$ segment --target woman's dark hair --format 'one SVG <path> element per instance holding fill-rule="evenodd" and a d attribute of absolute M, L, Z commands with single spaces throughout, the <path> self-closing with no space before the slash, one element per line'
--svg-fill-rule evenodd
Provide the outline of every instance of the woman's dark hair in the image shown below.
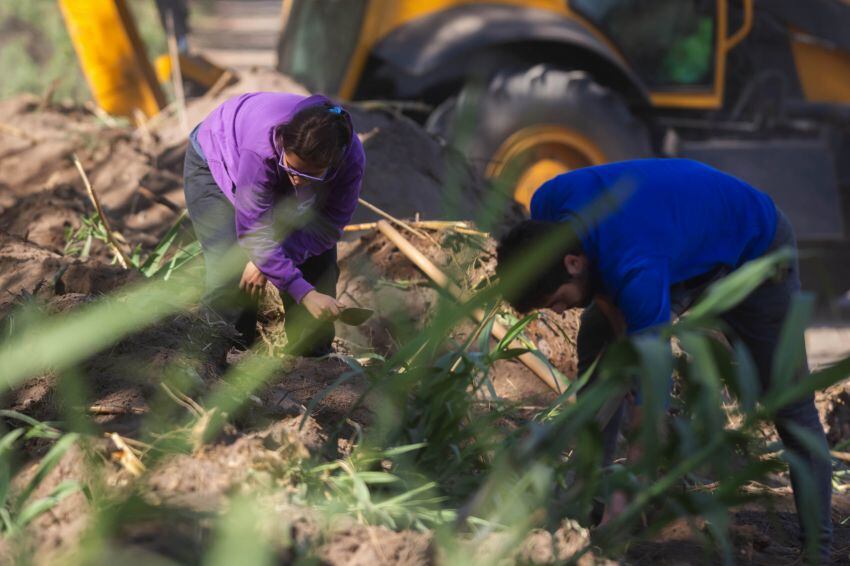
<path fill-rule="evenodd" d="M 279 125 L 275 130 L 275 142 L 277 146 L 285 148 L 286 152 L 293 153 L 306 162 L 317 167 L 333 167 L 341 161 L 351 140 L 352 130 L 347 113 L 339 106 L 328 103 L 303 108 L 293 116 L 289 122 Z"/>
<path fill-rule="evenodd" d="M 564 265 L 563 258 L 567 255 L 578 255 L 583 253 L 583 249 L 576 233 L 568 223 L 533 220 L 523 220 L 515 226 L 500 239 L 497 249 L 496 275 L 503 282 L 508 278 L 516 278 L 504 298 L 519 312 L 526 312 L 541 306 L 542 301 L 551 295 L 563 284 L 569 282 L 572 278 Z M 526 269 L 521 273 L 517 272 L 517 261 L 535 252 L 540 256 L 538 265 Z M 552 249 L 554 237 L 560 245 L 556 249 Z M 541 253 L 541 247 L 550 249 L 552 253 Z"/>

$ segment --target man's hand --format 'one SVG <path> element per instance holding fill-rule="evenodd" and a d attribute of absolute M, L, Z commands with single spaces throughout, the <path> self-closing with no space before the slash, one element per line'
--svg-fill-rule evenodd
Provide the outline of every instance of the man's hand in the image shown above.
<path fill-rule="evenodd" d="M 627 447 L 626 462 L 635 463 L 640 461 L 643 456 L 643 451 L 638 434 L 643 418 L 643 411 L 641 406 L 635 404 L 635 400 L 634 395 L 630 394 L 625 397 L 623 402 L 627 404 L 627 408 L 630 414 L 627 424 L 628 429 L 627 436 L 631 441 Z M 618 518 L 623 512 L 629 504 L 629 497 L 627 493 L 618 489 L 613 491 L 599 525 L 601 527 Z"/>
<path fill-rule="evenodd" d="M 334 297 L 320 293 L 314 289 L 306 294 L 302 299 L 301 303 L 314 318 L 321 320 L 331 320 L 338 317 L 343 307 Z"/>
<path fill-rule="evenodd" d="M 605 295 L 601 294 L 596 294 L 593 301 L 608 321 L 616 337 L 619 338 L 625 335 L 627 331 L 627 327 L 625 319 L 622 313 L 613 301 Z"/>
<path fill-rule="evenodd" d="M 628 504 L 628 497 L 626 493 L 620 490 L 617 490 L 612 493 L 600 523 L 599 526 L 601 527 L 618 518 L 626 508 Z"/>
<path fill-rule="evenodd" d="M 260 297 L 266 285 L 267 279 L 262 273 L 256 265 L 249 261 L 243 271 L 239 286 L 241 290 L 248 294 L 251 297 L 256 299 Z"/>

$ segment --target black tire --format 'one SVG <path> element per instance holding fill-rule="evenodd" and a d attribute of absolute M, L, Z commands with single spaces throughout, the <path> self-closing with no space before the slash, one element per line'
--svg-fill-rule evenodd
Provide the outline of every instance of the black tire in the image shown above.
<path fill-rule="evenodd" d="M 514 132 L 538 125 L 558 125 L 579 133 L 601 149 L 605 162 L 652 156 L 648 132 L 644 124 L 631 113 L 623 101 L 617 94 L 595 82 L 588 72 L 577 70 L 565 70 L 542 64 L 529 68 L 501 71 L 493 75 L 484 88 L 477 88 L 470 83 L 456 96 L 448 99 L 435 109 L 426 123 L 426 128 L 463 152 L 480 173 L 485 174 L 491 161 Z M 461 123 L 468 125 L 465 130 Z"/>

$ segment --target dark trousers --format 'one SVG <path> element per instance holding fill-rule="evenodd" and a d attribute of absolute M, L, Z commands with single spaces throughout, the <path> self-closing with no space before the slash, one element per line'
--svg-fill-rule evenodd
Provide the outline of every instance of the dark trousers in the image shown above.
<path fill-rule="evenodd" d="M 238 245 L 235 224 L 235 209 L 214 181 L 205 159 L 188 143 L 184 167 L 184 189 L 188 212 L 204 255 L 206 292 L 203 301 L 204 306 L 218 318 L 234 328 L 238 332 L 234 345 L 243 349 L 251 346 L 255 340 L 258 302 L 239 289 L 242 268 L 235 273 L 226 267 L 227 254 L 234 253 L 241 256 L 238 263 L 244 268 L 250 258 Z M 287 352 L 297 355 L 320 356 L 331 352 L 335 333 L 333 322 L 319 322 L 310 315 L 304 307 L 297 303 L 286 293 L 280 293 L 286 314 L 284 325 L 287 336 Z M 309 258 L 298 266 L 305 280 L 314 285 L 318 292 L 335 297 L 339 273 L 336 247 L 320 255 Z"/>
<path fill-rule="evenodd" d="M 739 339 L 747 347 L 757 369 L 762 391 L 770 389 L 774 357 L 783 324 L 793 296 L 800 290 L 799 270 L 796 260 L 780 282 L 767 281 L 737 306 L 721 316 L 734 333 L 730 340 Z M 774 423 L 787 451 L 799 459 L 800 466 L 791 466 L 791 480 L 800 523 L 803 529 L 801 510 L 804 495 L 803 482 L 808 479 L 816 491 L 810 497 L 816 498 L 819 515 L 819 530 L 817 537 L 822 557 L 828 557 L 832 535 L 831 506 L 831 461 L 817 455 L 791 432 L 788 425 L 795 425 L 809 432 L 825 454 L 828 450 L 827 442 L 814 402 L 814 396 L 810 395 L 778 410 Z M 582 315 L 577 340 L 578 370 L 580 375 L 587 370 L 615 337 L 611 325 L 598 307 L 591 305 Z M 605 467 L 611 463 L 623 414 L 622 404 L 603 431 L 603 454 Z M 785 246 L 797 247 L 791 225 L 780 211 L 776 235 L 769 251 Z M 673 303 L 685 305 L 692 302 L 681 296 L 673 296 Z M 805 362 L 797 378 L 804 379 L 809 373 Z"/>

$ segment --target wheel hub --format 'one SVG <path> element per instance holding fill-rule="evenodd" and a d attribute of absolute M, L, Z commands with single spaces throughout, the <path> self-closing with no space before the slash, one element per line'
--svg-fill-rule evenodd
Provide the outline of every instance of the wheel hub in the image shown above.
<path fill-rule="evenodd" d="M 603 152 L 596 144 L 580 133 L 562 126 L 532 126 L 516 132 L 505 141 L 493 156 L 485 173 L 488 179 L 498 179 L 512 189 L 514 199 L 528 210 L 533 193 L 546 181 L 560 174 L 580 168 L 607 162 Z"/>

